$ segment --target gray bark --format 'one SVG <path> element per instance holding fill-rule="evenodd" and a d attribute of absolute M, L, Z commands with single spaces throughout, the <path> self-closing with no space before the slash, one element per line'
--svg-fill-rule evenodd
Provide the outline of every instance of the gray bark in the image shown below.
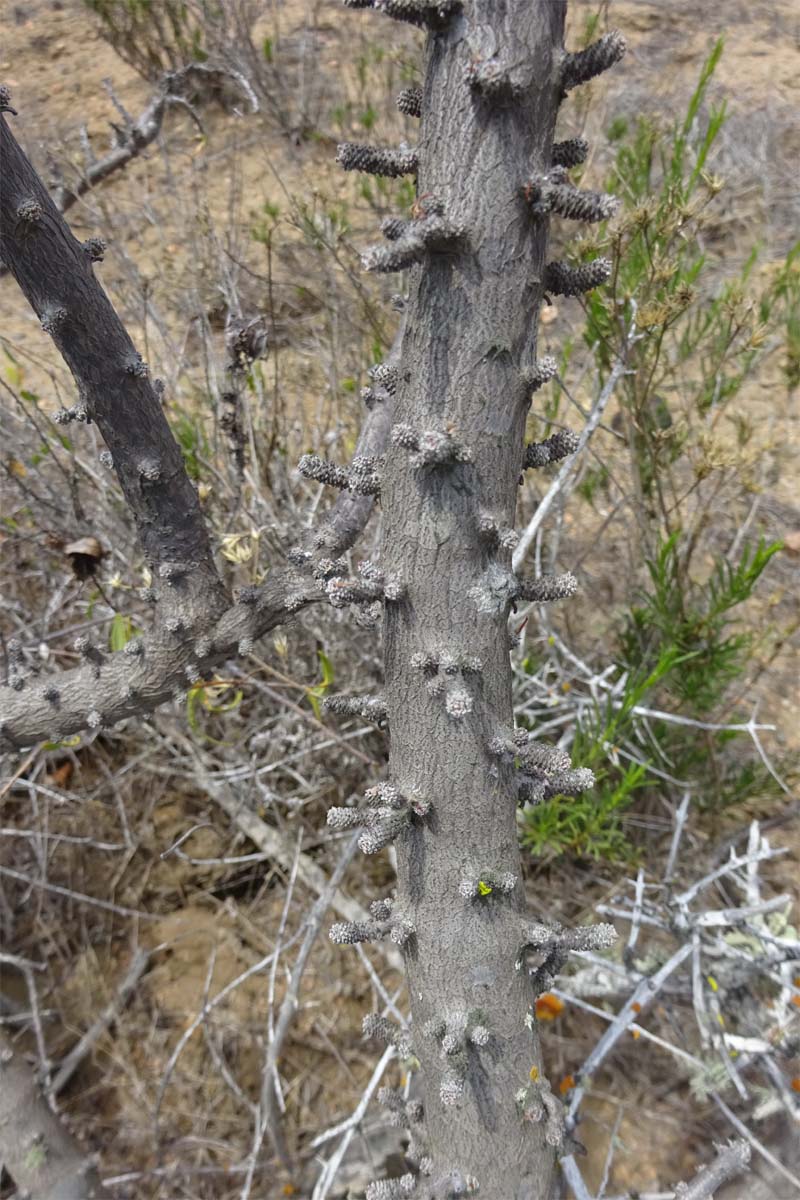
<path fill-rule="evenodd" d="M 482 1200 L 544 1200 L 550 1192 L 555 1150 L 545 1143 L 546 1125 L 523 1121 L 516 1095 L 529 1086 L 532 1066 L 543 1076 L 538 1038 L 531 1020 L 533 995 L 526 973 L 514 968 L 521 945 L 522 889 L 465 900 L 459 890 L 463 879 L 507 872 L 521 878 L 513 768 L 491 754 L 488 743 L 513 726 L 506 594 L 502 577 L 510 574 L 510 552 L 492 546 L 478 529 L 480 512 L 490 512 L 501 527 L 513 527 L 529 394 L 521 372 L 536 359 L 537 314 L 543 295 L 547 225 L 531 220 L 519 191 L 530 170 L 548 169 L 559 95 L 558 70 L 566 3 L 514 1 L 500 5 L 479 0 L 428 41 L 419 147 L 419 192 L 442 199 L 447 219 L 465 231 L 461 244 L 429 258 L 412 281 L 397 400 L 397 420 L 419 431 L 448 429 L 472 460 L 416 470 L 399 450 L 388 461 L 383 484 L 385 558 L 407 587 L 407 600 L 387 607 L 385 626 L 386 697 L 391 735 L 390 777 L 402 792 L 419 791 L 433 802 L 432 812 L 398 847 L 398 900 L 417 932 L 407 963 L 416 1055 L 422 1064 L 426 1134 L 434 1179 L 452 1168 L 478 1180 Z M 468 1046 L 466 1086 L 458 1105 L 443 1104 L 442 1086 L 449 1064 L 436 1038 L 423 1034 L 432 1019 L 479 1011 L 490 1036 L 486 1046 Z M 516 64 L 514 100 L 485 99 L 466 82 L 469 30 L 490 28 L 499 51 Z M 430 695 L 423 674 L 411 664 L 415 654 L 444 652 L 459 661 L 479 657 L 481 673 L 450 676 L 444 695 Z M 448 713 L 448 696 L 463 690 L 471 699 L 471 711 L 459 718 Z M 501 594 L 495 602 L 486 573 L 497 573 Z"/>
<path fill-rule="evenodd" d="M 692 1181 L 678 1184 L 675 1195 L 676 1200 L 712 1200 L 722 1186 L 747 1170 L 751 1155 L 750 1145 L 744 1138 L 719 1148 L 713 1162 L 701 1169 Z"/>
<path fill-rule="evenodd" d="M 99 1200 L 110 1195 L 100 1182 L 94 1161 L 74 1140 L 50 1108 L 36 1085 L 33 1071 L 23 1060 L 22 1054 L 0 1031 L 0 1168 L 4 1167 L 19 1190 L 19 1196 L 27 1195 L 38 1200 Z"/>
<path fill-rule="evenodd" d="M 297 593 L 297 581 L 290 572 L 277 573 L 263 588 L 253 589 L 253 603 L 233 603 L 217 618 L 213 608 L 204 611 L 198 602 L 193 609 L 193 621 L 172 627 L 169 620 L 121 651 L 109 654 L 96 648 L 87 654 L 83 666 L 39 679 L 34 676 L 16 677 L 16 687 L 0 685 L 0 750 L 30 746 L 42 739 L 59 740 L 88 728 L 110 728 L 121 720 L 149 713 L 182 692 L 216 665 L 237 654 L 238 646 L 246 639 L 255 640 L 289 619 L 288 600 Z M 314 597 L 303 593 L 303 605 Z"/>
<path fill-rule="evenodd" d="M 392 789 L 368 798 L 362 847 L 370 853 L 397 829 L 398 897 L 383 923 L 405 950 L 412 1015 L 413 1051 L 423 1068 L 424 1132 L 413 1131 L 420 1179 L 375 1186 L 374 1194 L 461 1195 L 478 1188 L 484 1200 L 545 1200 L 551 1191 L 555 1154 L 563 1139 L 561 1106 L 544 1079 L 533 1010 L 534 986 L 521 964 L 526 941 L 547 949 L 536 977 L 542 990 L 581 938 L 525 923 L 516 820 L 515 754 L 501 752 L 514 736 L 507 620 L 513 600 L 534 586 L 513 578 L 510 559 L 517 488 L 522 467 L 562 456 L 557 446 L 526 457 L 523 433 L 532 390 L 552 374 L 547 364 L 536 365 L 537 317 L 545 292 L 548 207 L 531 213 L 528 181 L 551 171 L 555 120 L 561 98 L 565 1 L 473 0 L 458 7 L 410 2 L 393 6 L 378 0 L 375 8 L 429 26 L 416 163 L 420 211 L 414 221 L 383 226 L 390 245 L 364 254 L 366 269 L 388 271 L 414 264 L 398 376 L 395 425 L 381 485 L 384 524 L 382 569 L 399 582 L 385 609 L 385 700 L 391 736 L 390 783 L 411 805 L 399 818 Z M 540 585 L 543 600 L 569 595 L 575 580 L 567 577 Z M 360 940 L 368 930 L 337 928 L 337 941 Z M 557 764 L 562 780 L 585 776 Z M 598 199 L 580 204 L 595 215 Z M 372 1020 L 366 1029 L 390 1037 Z M 366 154 L 362 170 L 376 169 Z"/>

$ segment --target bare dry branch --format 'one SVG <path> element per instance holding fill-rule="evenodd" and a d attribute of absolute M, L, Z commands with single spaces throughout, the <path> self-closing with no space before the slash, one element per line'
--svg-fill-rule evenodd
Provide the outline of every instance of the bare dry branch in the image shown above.
<path fill-rule="evenodd" d="M 97 1200 L 110 1195 L 101 1183 L 93 1159 L 74 1140 L 50 1108 L 37 1086 L 33 1072 L 25 1062 L 22 1052 L 0 1031 L 0 1162 L 16 1185 L 19 1195 L 27 1194 L 39 1200 Z"/>
<path fill-rule="evenodd" d="M 691 1182 L 678 1184 L 676 1190 L 676 1200 L 712 1200 L 718 1190 L 723 1184 L 736 1177 L 747 1169 L 750 1161 L 751 1153 L 749 1144 L 745 1139 L 741 1139 L 719 1148 L 715 1160 L 700 1171 Z"/>

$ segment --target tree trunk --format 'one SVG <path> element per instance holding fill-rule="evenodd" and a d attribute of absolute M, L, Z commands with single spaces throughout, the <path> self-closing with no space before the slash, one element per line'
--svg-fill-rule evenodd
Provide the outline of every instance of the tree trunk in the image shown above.
<path fill-rule="evenodd" d="M 406 956 L 416 1055 L 422 1066 L 427 1147 L 434 1180 L 454 1169 L 478 1182 L 482 1200 L 544 1200 L 550 1192 L 555 1150 L 545 1142 L 546 1125 L 523 1120 L 519 1096 L 542 1069 L 528 973 L 516 968 L 524 902 L 516 827 L 515 765 L 492 754 L 489 743 L 514 729 L 507 621 L 511 598 L 510 549 L 502 546 L 502 531 L 513 527 L 530 391 L 524 373 L 535 361 L 538 316 L 546 264 L 547 221 L 533 221 L 521 189 L 530 170 L 549 170 L 557 105 L 566 0 L 511 0 L 500 4 L 477 0 L 427 40 L 417 187 L 422 208 L 441 200 L 446 219 L 464 234 L 444 251 L 430 254 L 411 280 L 406 332 L 401 351 L 396 420 L 422 438 L 428 430 L 449 435 L 469 460 L 423 464 L 424 446 L 415 458 L 398 445 L 387 461 L 382 490 L 384 518 L 383 560 L 405 585 L 403 602 L 387 605 L 385 623 L 386 696 L 391 734 L 391 779 L 403 794 L 419 793 L 431 802 L 431 810 L 398 845 L 398 907 L 416 928 Z M 470 29 L 510 67 L 510 82 L 493 93 L 470 85 Z M 469 1040 L 453 1059 L 438 1022 L 463 1023 L 490 1033 L 484 1046 Z M 469 900 L 462 892 L 479 880 L 493 889 Z M 502 891 L 503 876 L 515 876 L 513 891 Z M 466 1075 L 462 1094 L 455 1100 L 466 1057 Z"/>

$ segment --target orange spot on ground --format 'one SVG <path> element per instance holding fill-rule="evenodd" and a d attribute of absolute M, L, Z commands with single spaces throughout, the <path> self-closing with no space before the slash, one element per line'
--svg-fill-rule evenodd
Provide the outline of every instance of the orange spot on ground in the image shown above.
<path fill-rule="evenodd" d="M 69 783 L 73 773 L 73 764 L 69 759 L 51 771 L 48 777 L 48 781 L 52 786 L 65 789 Z"/>

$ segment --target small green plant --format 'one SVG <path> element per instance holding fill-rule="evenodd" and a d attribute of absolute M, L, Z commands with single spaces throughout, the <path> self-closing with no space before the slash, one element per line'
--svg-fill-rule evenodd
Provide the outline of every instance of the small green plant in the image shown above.
<path fill-rule="evenodd" d="M 638 761 L 620 747 L 636 734 L 636 706 L 645 703 L 654 689 L 678 663 L 679 653 L 676 647 L 663 648 L 657 661 L 648 672 L 624 672 L 624 686 L 620 692 L 608 698 L 605 703 L 592 705 L 576 725 L 572 751 L 573 759 L 592 769 L 596 781 L 594 790 L 566 800 L 558 797 L 523 812 L 521 823 L 521 842 L 535 855 L 568 853 L 576 857 L 629 862 L 634 856 L 633 847 L 622 825 L 623 814 L 633 801 L 635 792 L 649 783 L 647 761 Z M 532 674 L 533 663 L 527 662 Z"/>
<path fill-rule="evenodd" d="M 709 54 L 683 120 L 669 132 L 647 116 L 626 132 L 615 122 L 618 148 L 607 186 L 624 200 L 621 214 L 582 242 L 582 257 L 606 253 L 615 263 L 610 285 L 587 295 L 584 337 L 603 378 L 623 348 L 624 327 L 646 335 L 627 347 L 628 370 L 620 391 L 619 428 L 629 447 L 643 550 L 652 554 L 657 527 L 669 535 L 682 523 L 681 496 L 717 469 L 751 476 L 755 450 L 750 428 L 731 412 L 731 403 L 773 350 L 776 336 L 784 345 L 784 375 L 790 388 L 797 385 L 800 339 L 800 245 L 793 248 L 779 268 L 757 280 L 758 247 L 753 249 L 736 277 L 714 284 L 714 266 L 697 235 L 714 229 L 714 201 L 725 184 L 708 170 L 709 157 L 725 120 L 725 104 L 705 108 L 708 89 L 723 49 L 719 39 Z M 736 431 L 735 446 L 729 432 L 732 424 Z"/>
<path fill-rule="evenodd" d="M 782 543 L 766 544 L 762 539 L 755 547 L 743 546 L 739 560 L 732 563 L 724 558 L 717 559 L 708 582 L 699 586 L 688 577 L 685 564 L 690 548 L 683 546 L 677 532 L 660 545 L 655 558 L 647 563 L 652 589 L 642 593 L 640 602 L 631 607 L 621 641 L 624 661 L 628 663 L 645 663 L 666 644 L 672 644 L 680 656 L 680 666 L 671 671 L 665 683 L 667 690 L 686 715 L 699 718 L 710 712 L 722 699 L 730 683 L 745 671 L 754 637 L 753 630 L 734 629 L 734 609 L 748 599 L 771 558 L 781 549 Z"/>
<path fill-rule="evenodd" d="M 758 760 L 730 754 L 730 743 L 746 736 L 741 730 L 714 729 L 710 716 L 719 713 L 732 682 L 749 670 L 754 631 L 737 627 L 734 610 L 750 598 L 757 583 L 781 543 L 744 546 L 736 563 L 719 560 L 708 582 L 701 586 L 681 576 L 681 540 L 676 534 L 662 545 L 656 558 L 648 564 L 651 583 L 628 613 L 617 651 L 619 689 L 612 686 L 605 703 L 595 702 L 581 711 L 571 749 L 572 758 L 593 770 L 597 782 L 593 791 L 565 800 L 558 797 L 523 813 L 521 842 L 536 855 L 568 853 L 581 858 L 630 861 L 636 854 L 622 819 L 639 794 L 656 796 L 674 780 L 695 788 L 701 806 L 727 807 L 759 793 L 775 791 L 775 782 Z M 685 721 L 677 726 L 667 718 L 676 713 Z"/>
<path fill-rule="evenodd" d="M 208 460 L 210 452 L 208 441 L 202 425 L 201 417 L 196 413 L 191 414 L 185 411 L 180 411 L 173 419 L 171 423 L 172 431 L 182 450 L 185 465 L 190 478 L 196 482 L 200 480 L 202 472 L 201 464 L 203 459 Z"/>
<path fill-rule="evenodd" d="M 606 491 L 610 478 L 607 466 L 601 463 L 586 469 L 576 489 L 579 495 L 589 504 L 594 504 L 596 493 Z"/>
<path fill-rule="evenodd" d="M 546 802 L 525 816 L 522 824 L 521 845 L 538 858 L 548 855 L 568 854 L 577 858 L 629 863 L 635 859 L 633 846 L 623 827 L 623 815 L 633 800 L 635 790 L 645 784 L 646 767 L 630 763 L 616 778 L 601 773 L 590 801 L 583 796 L 566 802 L 558 798 Z"/>
<path fill-rule="evenodd" d="M 215 717 L 238 709 L 243 699 L 244 693 L 242 689 L 233 689 L 229 682 L 215 678 L 209 681 L 200 681 L 191 687 L 186 695 L 186 712 L 188 725 L 198 740 L 219 746 L 227 744 L 204 733 L 203 714 L 209 714 Z"/>
<path fill-rule="evenodd" d="M 322 677 L 319 683 L 304 690 L 317 720 L 321 720 L 322 713 L 320 701 L 325 697 L 334 680 L 334 671 L 330 660 L 321 648 L 317 652 L 321 669 Z"/>

